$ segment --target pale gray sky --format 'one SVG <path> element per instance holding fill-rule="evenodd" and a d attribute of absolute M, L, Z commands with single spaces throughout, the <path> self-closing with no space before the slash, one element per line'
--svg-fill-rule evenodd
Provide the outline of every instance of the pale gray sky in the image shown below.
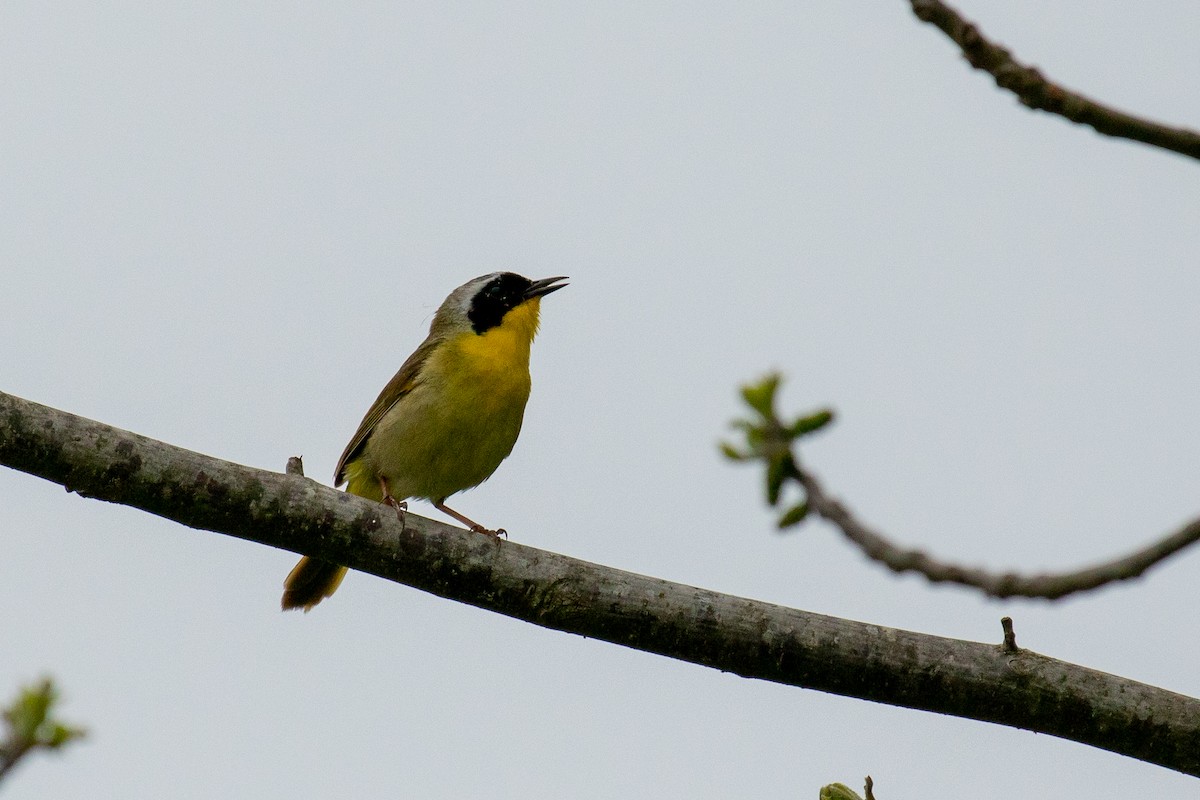
<path fill-rule="evenodd" d="M 735 387 L 773 367 L 787 373 L 786 407 L 835 406 L 840 421 L 804 452 L 811 467 L 865 518 L 903 541 L 961 560 L 1030 570 L 1069 567 L 1130 549 L 1200 513 L 1200 164 L 1023 110 L 897 0 L 888 3 L 6 4 L 0 10 L 0 389 L 223 458 L 274 470 L 301 453 L 310 475 L 325 481 L 368 404 L 424 334 L 432 311 L 455 285 L 495 269 L 571 277 L 571 287 L 547 299 L 533 358 L 534 389 L 521 442 L 490 483 L 457 499 L 463 513 L 508 529 L 515 540 L 614 566 L 837 616 L 971 640 L 999 641 L 1001 615 L 1013 615 L 1023 647 L 1198 696 L 1200 649 L 1191 620 L 1200 555 L 1190 552 L 1137 583 L 1061 603 L 997 602 L 883 573 L 818 523 L 781 539 L 761 501 L 758 471 L 725 464 L 714 446 L 739 408 Z M 1181 797 L 1195 794 L 1195 779 L 1051 737 L 762 683 L 529 626 L 353 572 L 335 597 L 307 616 L 277 611 L 292 554 L 190 529 L 0 469 L 0 694 L 49 671 L 67 694 L 62 713 L 94 733 L 59 759 L 33 759 L 5 784 L 6 797 L 807 798 L 824 783 L 875 777 L 880 797 Z M 1200 4 L 964 2 L 961 8 L 993 36 L 1067 86 L 1167 122 L 1200 127 Z"/>

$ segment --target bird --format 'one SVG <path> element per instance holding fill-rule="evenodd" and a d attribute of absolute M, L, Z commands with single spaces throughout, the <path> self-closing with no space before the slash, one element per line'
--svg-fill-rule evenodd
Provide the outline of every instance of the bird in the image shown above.
<path fill-rule="evenodd" d="M 512 272 L 497 272 L 475 278 L 450 292 L 433 317 L 428 336 L 406 360 L 369 409 L 335 466 L 334 487 L 345 485 L 348 492 L 394 507 L 403 520 L 408 498 L 425 499 L 475 532 L 498 538 L 505 531 L 486 528 L 445 505 L 449 496 L 476 486 L 488 479 L 512 450 L 520 432 L 531 385 L 529 369 L 530 346 L 538 330 L 541 298 L 567 285 L 565 276 L 532 280 Z M 286 578 L 281 604 L 283 610 L 302 608 L 306 612 L 336 591 L 348 568 L 308 556 L 301 558 Z"/>

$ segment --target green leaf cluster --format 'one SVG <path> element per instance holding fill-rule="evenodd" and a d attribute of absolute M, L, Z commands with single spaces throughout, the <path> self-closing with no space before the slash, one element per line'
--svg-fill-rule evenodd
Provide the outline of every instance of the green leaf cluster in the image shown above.
<path fill-rule="evenodd" d="M 86 734 L 82 728 L 66 724 L 56 719 L 53 713 L 58 697 L 58 692 L 51 679 L 44 679 L 36 684 L 20 689 L 16 698 L 3 712 L 3 718 L 8 729 L 0 745 L 0 774 L 7 771 L 16 761 L 31 751 L 37 749 L 57 750 L 72 741 L 82 738 Z"/>
<path fill-rule="evenodd" d="M 743 441 L 737 443 L 721 442 L 720 449 L 728 459 L 741 462 L 762 461 L 765 466 L 765 493 L 768 504 L 775 508 L 780 505 L 783 487 L 789 479 L 799 479 L 800 473 L 793 446 L 801 438 L 812 434 L 827 426 L 835 418 L 831 409 L 821 409 L 788 421 L 781 420 L 776 410 L 776 399 L 781 380 L 780 374 L 771 373 L 756 383 L 744 385 L 741 389 L 742 399 L 753 413 L 753 417 L 734 420 L 730 425 L 743 434 Z M 805 499 L 784 510 L 776 523 L 781 530 L 795 526 L 805 519 L 810 507 Z"/>

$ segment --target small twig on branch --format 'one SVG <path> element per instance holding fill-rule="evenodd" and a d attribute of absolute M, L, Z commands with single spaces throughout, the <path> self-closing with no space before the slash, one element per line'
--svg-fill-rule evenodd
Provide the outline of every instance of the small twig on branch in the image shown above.
<path fill-rule="evenodd" d="M 959 46 L 970 66 L 992 74 L 997 85 L 1015 94 L 1023 105 L 1061 116 L 1075 123 L 1086 125 L 1105 135 L 1134 140 L 1200 160 L 1200 133 L 1189 129 L 1172 127 L 1123 112 L 1066 89 L 1046 79 L 1037 69 L 1018 62 L 1008 50 L 986 39 L 977 27 L 963 17 L 953 8 L 938 0 L 910 0 L 914 14 L 920 19 L 937 27 Z"/>
<path fill-rule="evenodd" d="M 739 461 L 760 460 L 766 463 L 767 502 L 774 507 L 780 502 L 783 487 L 789 479 L 804 489 L 804 500 L 781 514 L 779 528 L 793 527 L 813 512 L 832 523 L 865 554 L 897 573 L 918 572 L 932 582 L 946 582 L 972 587 L 996 598 L 1021 597 L 1056 599 L 1111 583 L 1140 577 L 1151 567 L 1200 540 L 1200 519 L 1191 521 L 1176 532 L 1144 548 L 1108 562 L 1068 573 L 1025 576 L 1013 572 L 997 573 L 940 561 L 922 551 L 900 547 L 859 520 L 847 507 L 826 492 L 819 479 L 802 467 L 792 449 L 796 441 L 829 423 L 832 412 L 822 411 L 802 417 L 791 423 L 782 422 L 775 409 L 775 395 L 781 378 L 772 374 L 759 383 L 743 387 L 742 394 L 748 405 L 760 416 L 758 420 L 739 420 L 733 424 L 747 434 L 745 450 L 723 443 L 722 448 L 727 457 Z"/>
<path fill-rule="evenodd" d="M 1016 643 L 1013 621 L 1011 617 L 1006 616 L 1001 619 L 1002 628 L 1004 635 L 1002 646 L 1003 651 L 1011 654 L 1018 653 L 1019 649 Z"/>

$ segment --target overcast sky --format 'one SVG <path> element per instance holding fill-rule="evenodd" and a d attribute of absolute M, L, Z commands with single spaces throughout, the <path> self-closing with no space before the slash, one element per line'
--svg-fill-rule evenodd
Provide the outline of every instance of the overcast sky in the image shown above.
<path fill-rule="evenodd" d="M 873 567 L 819 522 L 780 538 L 761 497 L 759 471 L 723 462 L 715 446 L 739 411 L 737 386 L 775 367 L 788 376 L 782 402 L 791 412 L 832 404 L 839 421 L 803 452 L 809 466 L 867 520 L 902 541 L 967 563 L 1028 570 L 1067 568 L 1127 551 L 1200 514 L 1200 164 L 1028 111 L 964 63 L 948 39 L 893 3 L 3 3 L 0 33 L 0 390 L 240 463 L 278 470 L 294 454 L 323 482 L 376 393 L 425 335 L 432 312 L 453 287 L 492 270 L 571 277 L 570 287 L 545 299 L 523 438 L 493 479 L 453 504 L 466 515 L 509 530 L 513 540 L 618 567 L 831 615 L 974 641 L 1000 641 L 1000 616 L 1012 615 L 1021 646 L 1197 697 L 1200 647 L 1193 624 L 1200 553 L 1188 552 L 1138 582 L 1059 603 L 994 602 Z M 1194 778 L 1048 736 L 758 682 L 528 625 L 352 572 L 336 596 L 308 615 L 278 611 L 279 592 L 296 556 L 76 496 L 25 474 L 0 472 L 0 697 L 48 671 L 66 693 L 62 713 L 93 733 L 59 758 L 33 758 L 5 783 L 5 797 L 813 798 L 821 784 L 873 775 L 881 798 L 1194 796 Z M 1200 128 L 1200 3 L 963 2 L 985 31 L 1065 85 L 1137 113 Z"/>

